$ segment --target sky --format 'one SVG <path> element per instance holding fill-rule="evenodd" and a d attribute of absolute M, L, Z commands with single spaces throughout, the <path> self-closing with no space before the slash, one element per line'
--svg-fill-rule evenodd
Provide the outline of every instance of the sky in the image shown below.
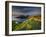
<path fill-rule="evenodd" d="M 22 6 L 12 6 L 12 14 L 15 15 L 27 15 L 34 16 L 41 15 L 41 7 L 34 7 Z"/>

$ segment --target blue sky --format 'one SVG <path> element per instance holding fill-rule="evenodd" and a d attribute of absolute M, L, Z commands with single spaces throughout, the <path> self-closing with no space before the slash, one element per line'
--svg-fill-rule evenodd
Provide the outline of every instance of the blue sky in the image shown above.
<path fill-rule="evenodd" d="M 31 15 L 29 16 L 41 15 L 41 7 L 33 7 L 21 6 L 12 6 L 12 13 L 16 15 Z"/>

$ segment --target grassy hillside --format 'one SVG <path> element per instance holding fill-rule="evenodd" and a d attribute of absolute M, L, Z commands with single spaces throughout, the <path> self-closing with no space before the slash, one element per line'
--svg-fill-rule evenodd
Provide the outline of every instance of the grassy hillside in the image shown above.
<path fill-rule="evenodd" d="M 14 23 L 17 21 L 12 21 L 12 31 L 21 30 L 37 30 L 41 29 L 41 16 L 30 16 L 32 17 L 28 17 L 28 19 L 22 22 L 19 22 L 18 24 Z"/>

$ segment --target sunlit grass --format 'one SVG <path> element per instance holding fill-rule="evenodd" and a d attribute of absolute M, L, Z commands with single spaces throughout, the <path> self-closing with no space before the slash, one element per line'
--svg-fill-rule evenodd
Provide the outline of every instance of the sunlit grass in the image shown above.
<path fill-rule="evenodd" d="M 35 16 L 37 17 L 33 16 L 30 18 L 29 18 L 26 20 L 17 24 L 15 22 L 17 21 L 12 21 L 12 31 L 21 30 L 37 30 L 41 29 L 41 16 Z"/>

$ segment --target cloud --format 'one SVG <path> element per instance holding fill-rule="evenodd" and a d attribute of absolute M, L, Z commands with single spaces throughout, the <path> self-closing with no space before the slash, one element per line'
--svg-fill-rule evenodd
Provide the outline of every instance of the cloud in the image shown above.
<path fill-rule="evenodd" d="M 12 6 L 12 11 L 14 16 L 14 14 L 17 15 L 40 15 L 41 13 L 41 8 L 39 7 L 31 7 L 19 6 Z"/>

